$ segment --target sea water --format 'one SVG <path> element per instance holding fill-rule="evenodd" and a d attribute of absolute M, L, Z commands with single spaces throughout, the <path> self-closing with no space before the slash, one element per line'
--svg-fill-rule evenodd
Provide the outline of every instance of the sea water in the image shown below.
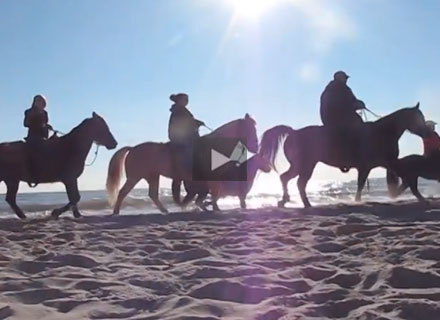
<path fill-rule="evenodd" d="M 310 201 L 314 206 L 342 203 L 354 203 L 354 197 L 356 190 L 356 181 L 344 182 L 323 182 L 310 184 L 307 190 Z M 68 202 L 66 192 L 37 192 L 33 193 L 20 193 L 17 198 L 17 202 L 20 206 L 29 216 L 38 215 L 48 215 L 52 209 L 65 205 Z M 112 209 L 108 202 L 107 194 L 105 190 L 81 191 L 81 201 L 79 206 L 82 213 L 91 215 L 96 214 L 102 215 L 111 214 Z M 149 198 L 147 189 L 134 189 L 125 200 L 121 210 L 121 214 L 141 214 L 158 213 L 157 209 Z M 363 201 L 370 202 L 384 202 L 395 201 L 388 196 L 385 178 L 370 179 L 363 193 Z M 274 192 L 260 192 L 256 190 L 250 192 L 247 199 L 248 208 L 259 208 L 276 206 L 281 197 L 280 188 L 274 188 Z M 440 194 L 440 184 L 436 181 L 430 181 L 419 179 L 419 188 L 424 197 L 435 197 Z M 163 204 L 171 211 L 181 211 L 173 202 L 170 188 L 161 188 L 160 193 L 160 198 Z M 239 207 L 238 197 L 228 197 L 219 201 L 219 206 L 225 210 Z M 303 207 L 294 182 L 289 187 L 291 198 L 290 207 Z M 13 214 L 3 197 L 0 201 L 0 217 L 6 217 Z M 398 200 L 415 199 L 410 191 L 406 191 Z M 189 206 L 188 211 L 195 208 Z"/>

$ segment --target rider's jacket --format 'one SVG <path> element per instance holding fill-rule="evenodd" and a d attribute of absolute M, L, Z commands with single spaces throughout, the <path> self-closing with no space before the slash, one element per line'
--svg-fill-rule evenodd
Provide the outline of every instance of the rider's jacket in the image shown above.
<path fill-rule="evenodd" d="M 28 128 L 28 132 L 27 139 L 47 139 L 49 135 L 49 127 L 48 123 L 49 121 L 47 112 L 44 110 L 39 110 L 35 108 L 31 108 L 25 111 L 24 126 Z"/>
<path fill-rule="evenodd" d="M 196 120 L 192 114 L 185 106 L 175 104 L 170 108 L 171 114 L 169 121 L 168 132 L 169 138 L 171 142 L 179 144 L 183 144 L 187 143 L 193 139 L 194 137 L 198 137 L 198 130 L 201 125 L 203 125 L 203 121 Z"/>
<path fill-rule="evenodd" d="M 431 156 L 434 152 L 436 152 L 440 151 L 440 137 L 434 130 L 429 136 L 429 137 L 423 139 L 424 149 L 424 155 L 427 157 Z"/>
<path fill-rule="evenodd" d="M 324 125 L 331 126 L 341 126 L 357 124 L 358 123 L 363 121 L 362 120 L 355 110 L 361 109 L 365 106 L 363 102 L 357 99 L 350 88 L 344 83 L 333 79 L 326 87 L 321 96 L 320 103 L 321 101 L 320 111 L 321 119 Z"/>

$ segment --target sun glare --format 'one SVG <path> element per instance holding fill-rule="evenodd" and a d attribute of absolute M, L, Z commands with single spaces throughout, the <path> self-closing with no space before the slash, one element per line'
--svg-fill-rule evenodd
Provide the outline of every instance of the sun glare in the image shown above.
<path fill-rule="evenodd" d="M 243 18 L 251 20 L 257 20 L 266 12 L 279 0 L 229 0 L 235 9 L 235 13 L 237 17 Z"/>

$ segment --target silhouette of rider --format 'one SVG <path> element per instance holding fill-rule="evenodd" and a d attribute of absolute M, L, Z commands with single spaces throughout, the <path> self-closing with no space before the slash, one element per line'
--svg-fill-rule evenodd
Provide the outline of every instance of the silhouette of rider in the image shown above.
<path fill-rule="evenodd" d="M 48 114 L 45 109 L 47 104 L 46 99 L 41 95 L 36 95 L 33 99 L 31 108 L 26 110 L 25 113 L 24 125 L 28 130 L 28 134 L 26 138 L 27 141 L 48 139 L 49 135 L 49 130 L 52 130 L 52 128 L 49 124 Z"/>
<path fill-rule="evenodd" d="M 175 171 L 183 166 L 184 170 L 189 170 L 191 164 L 193 140 L 199 137 L 199 127 L 204 125 L 205 122 L 195 119 L 193 115 L 187 108 L 189 101 L 188 95 L 183 93 L 178 94 L 172 94 L 169 99 L 175 103 L 170 107 L 171 115 L 169 120 L 168 133 L 169 139 L 171 143 L 173 155 L 173 166 Z"/>
<path fill-rule="evenodd" d="M 28 133 L 25 139 L 28 145 L 29 161 L 29 166 L 30 180 L 29 185 L 32 187 L 36 186 L 39 182 L 37 171 L 39 167 L 39 163 L 43 161 L 41 155 L 41 150 L 44 140 L 48 139 L 49 135 L 49 130 L 53 130 L 49 123 L 48 114 L 46 110 L 45 110 L 47 102 L 43 95 L 36 95 L 33 99 L 31 107 L 25 111 L 24 126 L 28 129 Z"/>
<path fill-rule="evenodd" d="M 423 139 L 424 149 L 424 155 L 427 159 L 433 156 L 439 157 L 440 155 L 440 137 L 436 131 L 435 132 L 435 127 L 437 123 L 433 121 L 426 121 L 426 125 L 429 129 L 429 134 Z"/>
<path fill-rule="evenodd" d="M 363 123 L 361 116 L 356 111 L 366 108 L 364 102 L 356 98 L 352 91 L 347 85 L 347 81 L 349 77 L 344 71 L 337 71 L 334 75 L 334 79 L 327 85 L 321 96 L 320 103 L 321 101 L 320 110 L 321 119 L 325 127 L 331 128 L 341 145 L 347 145 L 353 150 L 349 157 L 355 157 L 358 155 L 359 141 L 360 129 Z M 342 171 L 348 171 L 347 168 L 341 168 Z"/>

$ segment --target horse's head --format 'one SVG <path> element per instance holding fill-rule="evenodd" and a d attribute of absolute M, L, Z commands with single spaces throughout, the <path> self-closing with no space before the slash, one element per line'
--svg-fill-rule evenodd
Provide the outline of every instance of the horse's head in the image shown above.
<path fill-rule="evenodd" d="M 426 124 L 425 118 L 421 110 L 420 109 L 420 103 L 417 103 L 416 107 L 408 108 L 407 115 L 408 115 L 407 120 L 407 128 L 410 132 L 423 138 L 426 137 L 429 133 L 429 129 Z"/>
<path fill-rule="evenodd" d="M 93 112 L 92 118 L 88 119 L 89 123 L 90 133 L 93 140 L 96 144 L 105 146 L 109 150 L 115 149 L 117 145 L 117 141 L 116 141 L 107 124 L 103 118 L 97 114 L 98 113 Z"/>
<path fill-rule="evenodd" d="M 249 151 L 253 153 L 257 153 L 259 148 L 257 132 L 256 127 L 256 122 L 247 112 L 244 118 L 240 120 L 239 132 L 239 136 L 240 136 L 246 139 L 246 145 Z"/>
<path fill-rule="evenodd" d="M 258 153 L 258 138 L 256 128 L 256 123 L 254 119 L 247 113 L 244 118 L 233 121 L 228 123 L 224 125 L 212 132 L 209 136 L 219 138 L 235 138 L 242 139 L 248 150 L 253 153 Z"/>

